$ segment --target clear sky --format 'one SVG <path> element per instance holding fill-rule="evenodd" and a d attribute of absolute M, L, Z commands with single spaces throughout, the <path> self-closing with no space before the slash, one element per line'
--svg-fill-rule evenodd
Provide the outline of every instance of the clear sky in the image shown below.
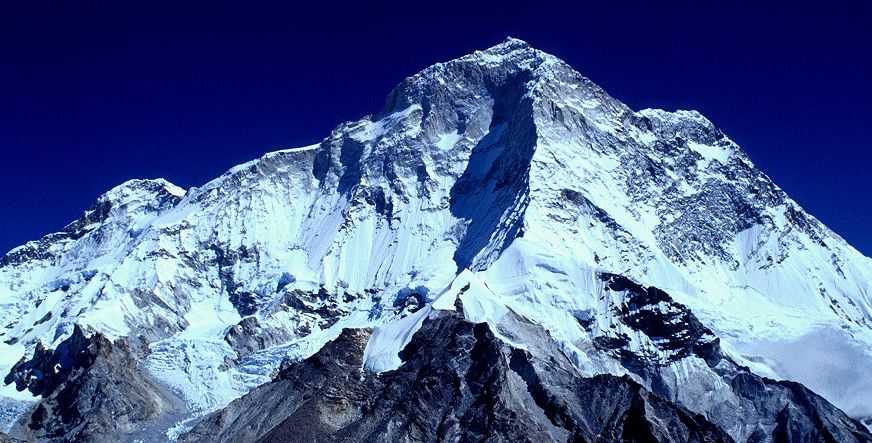
<path fill-rule="evenodd" d="M 289 2 L 247 2 L 223 3 L 92 1 L 54 5 L 44 2 L 3 2 L 0 12 L 0 252 L 63 227 L 78 216 L 99 194 L 128 179 L 163 177 L 183 187 L 199 186 L 232 166 L 272 150 L 316 143 L 339 123 L 378 111 L 393 85 L 426 66 L 496 44 L 510 34 L 558 56 L 633 108 L 698 109 L 744 148 L 759 167 L 809 211 L 867 255 L 872 255 L 872 12 L 860 2 L 751 2 L 729 1 L 679 2 L 580 1 L 568 2 L 406 2 L 391 4 L 313 2 L 304 8 Z"/>

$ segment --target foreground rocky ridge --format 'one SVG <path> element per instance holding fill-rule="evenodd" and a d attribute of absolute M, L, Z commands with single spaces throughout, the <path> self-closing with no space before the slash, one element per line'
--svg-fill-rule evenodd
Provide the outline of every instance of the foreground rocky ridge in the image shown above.
<path fill-rule="evenodd" d="M 27 389 L 43 398 L 13 429 L 15 434 L 28 440 L 51 441 L 110 441 L 139 430 L 142 425 L 155 419 L 173 407 L 172 400 L 156 385 L 141 373 L 134 354 L 126 340 L 110 341 L 101 334 L 76 327 L 72 335 L 51 352 L 39 347 L 32 359 L 19 361 L 5 378 L 7 383 L 13 382 L 21 389 Z"/>
<path fill-rule="evenodd" d="M 713 422 L 651 392 L 627 376 L 600 375 L 589 378 L 582 377 L 562 353 L 552 347 L 538 348 L 535 353 L 511 347 L 496 337 L 486 323 L 472 324 L 456 312 L 444 311 L 426 320 L 402 353 L 404 364 L 396 370 L 379 374 L 359 372 L 370 330 L 346 330 L 312 357 L 282 370 L 273 381 L 257 388 L 219 412 L 208 416 L 183 437 L 182 441 L 272 441 L 276 442 L 345 441 L 577 441 L 603 442 L 626 441 L 732 442 L 733 438 Z M 730 381 L 735 390 L 754 405 L 757 414 L 772 425 L 755 428 L 746 441 L 871 441 L 872 437 L 861 425 L 800 385 L 761 378 L 738 368 Z"/>
<path fill-rule="evenodd" d="M 607 441 L 655 439 L 665 441 L 731 441 L 730 437 L 702 418 L 655 396 L 630 379 L 605 375 L 590 379 L 577 378 L 565 358 L 547 363 L 549 380 L 543 382 L 527 351 L 509 349 L 493 335 L 486 324 L 471 324 L 457 314 L 447 314 L 426 321 L 403 352 L 404 364 L 397 370 L 379 374 L 359 372 L 369 332 L 362 330 L 348 330 L 312 357 L 282 371 L 274 381 L 252 391 L 217 414 L 207 417 L 181 440 L 185 441 L 478 441 Z M 557 387 L 560 393 L 548 392 Z"/>
<path fill-rule="evenodd" d="M 486 327 L 500 342 L 544 360 L 537 349 L 552 349 L 581 379 L 626 378 L 678 410 L 701 415 L 736 440 L 745 441 L 757 433 L 773 439 L 781 422 L 795 429 L 854 435 L 854 423 L 802 388 L 742 378 L 747 366 L 756 374 L 801 380 L 855 417 L 870 415 L 872 384 L 872 263 L 804 211 L 755 167 L 739 147 L 697 112 L 632 111 L 560 60 L 513 38 L 495 47 L 430 67 L 400 83 L 377 114 L 340 125 L 318 145 L 275 152 L 235 168 L 201 187 L 184 191 L 163 180 L 132 180 L 108 192 L 64 231 L 12 250 L 0 263 L 0 370 L 9 382 L 0 393 L 0 418 L 7 430 L 45 438 L 98 429 L 107 438 L 175 438 L 195 422 L 272 380 L 285 362 L 306 360 L 347 329 L 372 328 L 360 365 L 373 374 L 404 370 L 401 354 L 425 319 L 462 301 L 464 319 Z M 134 414 L 120 397 L 135 389 L 145 406 Z M 811 350 L 827 334 L 839 334 L 827 344 L 833 362 Z M 82 364 L 64 362 L 64 348 L 87 349 Z M 796 371 L 799 360 L 828 377 Z M 108 393 L 96 409 L 78 408 Z M 110 376 L 116 366 L 126 379 L 117 384 Z M 39 415 L 69 407 L 82 413 Z M 116 424 L 99 416 L 124 417 Z"/>

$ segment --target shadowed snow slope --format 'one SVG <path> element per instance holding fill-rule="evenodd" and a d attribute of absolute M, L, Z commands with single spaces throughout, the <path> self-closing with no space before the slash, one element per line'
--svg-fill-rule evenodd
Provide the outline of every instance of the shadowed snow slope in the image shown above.
<path fill-rule="evenodd" d="M 0 261 L 0 370 L 7 380 L 0 408 L 6 431 L 35 423 L 33 404 L 44 401 L 34 381 L 47 376 L 29 369 L 68 365 L 56 349 L 69 340 L 78 324 L 88 334 L 102 335 L 139 359 L 138 370 L 145 383 L 180 399 L 165 413 L 177 418 L 159 430 L 173 439 L 207 415 L 273 378 L 284 362 L 309 358 L 346 328 L 375 328 L 361 363 L 370 371 L 390 371 L 404 364 L 399 354 L 428 316 L 460 306 L 468 321 L 487 322 L 494 334 L 510 347 L 535 353 L 536 338 L 505 326 L 519 318 L 541 329 L 582 378 L 606 374 L 627 377 L 647 390 L 706 418 L 737 440 L 776 433 L 777 420 L 746 401 L 747 393 L 730 384 L 720 358 L 766 376 L 801 381 L 854 417 L 872 416 L 872 373 L 840 369 L 841 378 L 821 377 L 804 362 L 842 368 L 872 366 L 872 262 L 802 209 L 753 165 L 736 144 L 695 111 L 631 110 L 557 58 L 512 38 L 494 47 L 428 68 L 397 85 L 378 114 L 340 125 L 318 145 L 274 152 L 236 167 L 203 186 L 184 191 L 163 180 L 132 180 L 110 191 L 64 230 L 14 249 Z"/>

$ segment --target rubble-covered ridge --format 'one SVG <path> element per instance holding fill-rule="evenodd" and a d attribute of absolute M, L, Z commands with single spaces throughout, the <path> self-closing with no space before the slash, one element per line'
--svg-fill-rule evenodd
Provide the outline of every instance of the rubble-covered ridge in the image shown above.
<path fill-rule="evenodd" d="M 132 180 L 108 192 L 64 230 L 10 251 L 0 262 L 0 375 L 12 377 L 0 389 L 0 431 L 9 431 L 40 407 L 53 407 L 46 396 L 70 384 L 75 371 L 41 379 L 32 375 L 53 370 L 49 362 L 87 329 L 113 343 L 127 343 L 132 367 L 172 406 L 144 416 L 146 433 L 173 440 L 210 415 L 311 357 L 347 329 L 370 330 L 360 362 L 366 370 L 384 374 L 404 370 L 404 352 L 428 317 L 451 310 L 488 329 L 500 343 L 539 359 L 536 349 L 552 348 L 581 379 L 625 380 L 602 385 L 655 395 L 672 405 L 667 410 L 697 413 L 735 440 L 746 440 L 759 429 L 772 439 L 779 421 L 770 412 L 806 396 L 801 429 L 825 429 L 815 414 L 839 415 L 810 392 L 778 388 L 775 397 L 734 387 L 736 373 L 799 382 L 855 418 L 872 417 L 872 262 L 807 213 L 752 163 L 746 154 L 710 121 L 695 111 L 632 110 L 564 62 L 517 39 L 427 68 L 398 84 L 377 113 L 339 126 L 317 144 L 273 152 L 235 167 L 204 185 L 184 191 L 163 180 Z M 47 420 L 38 435 L 66 435 L 69 421 Z M 853 432 L 853 421 L 837 416 L 828 433 Z"/>

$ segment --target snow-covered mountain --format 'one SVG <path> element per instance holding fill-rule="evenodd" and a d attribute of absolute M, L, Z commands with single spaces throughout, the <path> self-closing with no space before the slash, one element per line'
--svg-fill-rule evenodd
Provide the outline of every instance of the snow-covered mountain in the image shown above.
<path fill-rule="evenodd" d="M 233 168 L 208 184 L 185 191 L 163 180 L 131 180 L 111 190 L 62 231 L 13 249 L 0 262 L 0 371 L 6 378 L 0 408 L 6 431 L 28 438 L 177 438 L 211 413 L 187 438 L 237 435 L 228 423 L 208 421 L 264 405 L 282 377 L 305 377 L 332 352 L 359 353 L 360 378 L 393 379 L 424 364 L 407 345 L 425 340 L 417 331 L 445 332 L 447 320 L 487 325 L 488 333 L 452 332 L 460 337 L 488 337 L 494 363 L 505 357 L 505 371 L 517 370 L 518 351 L 537 377 L 551 363 L 560 369 L 540 383 L 555 399 L 554 386 L 609 375 L 631 387 L 665 418 L 698 415 L 705 438 L 768 441 L 784 431 L 868 441 L 869 434 L 841 412 L 802 387 L 759 377 L 799 381 L 855 418 L 872 417 L 872 262 L 803 210 L 756 168 L 736 144 L 696 111 L 631 110 L 557 58 L 512 38 L 494 47 L 428 68 L 398 84 L 379 113 L 340 125 L 318 145 L 274 152 Z M 593 432 L 565 427 L 545 433 L 554 440 Z M 250 438 L 276 437 L 278 421 Z M 591 411 L 568 411 L 576 422 Z M 332 429 L 348 431 L 350 416 Z"/>

